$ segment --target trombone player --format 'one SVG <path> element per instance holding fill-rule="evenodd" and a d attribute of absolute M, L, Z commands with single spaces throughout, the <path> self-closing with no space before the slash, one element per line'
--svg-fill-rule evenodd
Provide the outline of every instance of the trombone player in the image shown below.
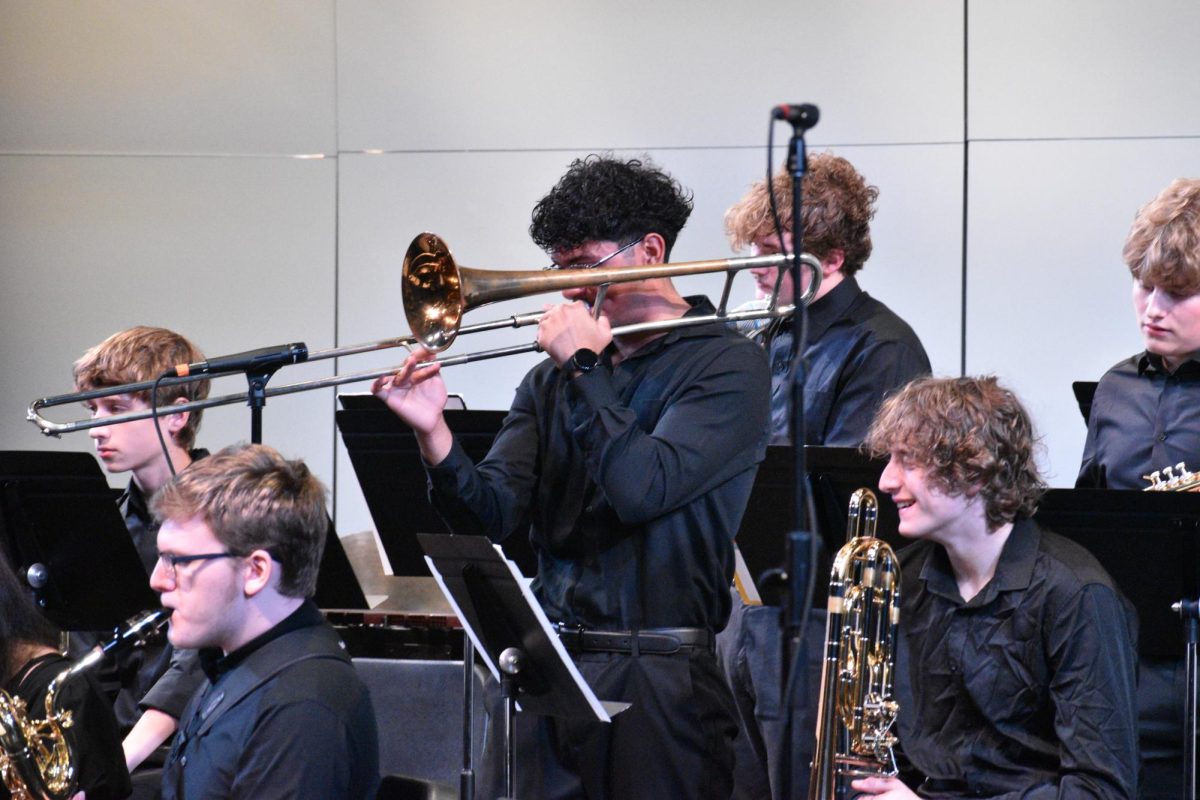
<path fill-rule="evenodd" d="M 1135 697 L 1136 615 L 1099 563 L 1081 546 L 1040 527 L 1031 518 L 1044 487 L 1034 459 L 1035 434 L 1027 413 L 1014 395 L 991 378 L 917 379 L 883 403 L 864 444 L 874 456 L 890 458 L 878 483 L 899 508 L 899 534 L 916 542 L 900 551 L 902 607 L 896 669 L 897 722 L 902 750 L 920 775 L 920 798 L 1096 798 L 1132 800 L 1136 795 L 1138 764 Z M 871 777 L 852 782 L 854 790 L 894 800 L 918 797 L 897 778 Z"/>
<path fill-rule="evenodd" d="M 548 306 L 538 326 L 538 341 L 549 357 L 526 375 L 496 441 L 484 461 L 473 465 L 443 420 L 446 390 L 436 366 L 417 369 L 431 354 L 417 350 L 395 375 L 378 379 L 372 390 L 414 429 L 428 470 L 433 501 L 456 534 L 485 534 L 497 542 L 510 535 L 529 535 L 540 562 L 533 589 L 585 678 L 600 697 L 633 704 L 609 724 L 518 717 L 517 749 L 538 762 L 518 771 L 518 795 L 534 797 L 728 797 L 732 787 L 732 742 L 736 729 L 732 701 L 713 653 L 713 638 L 729 615 L 735 535 L 768 437 L 770 378 L 762 348 L 718 323 L 613 338 L 612 327 L 712 312 L 707 298 L 681 296 L 668 278 L 612 285 L 602 298 L 594 285 L 566 290 L 566 304 Z M 577 161 L 534 209 L 530 235 L 553 259 L 553 268 L 615 267 L 664 263 L 691 211 L 691 198 L 673 178 L 648 162 L 593 155 Z M 481 783 L 499 781 L 485 769 Z M 599 303 L 598 318 L 588 308 Z"/>

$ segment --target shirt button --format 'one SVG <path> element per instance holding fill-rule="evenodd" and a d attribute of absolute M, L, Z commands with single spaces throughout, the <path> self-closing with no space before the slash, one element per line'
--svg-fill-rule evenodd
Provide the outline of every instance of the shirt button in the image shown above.
<path fill-rule="evenodd" d="M 950 662 L 949 669 L 952 674 L 958 674 L 959 668 L 956 662 Z"/>
<path fill-rule="evenodd" d="M 185 755 L 180 758 L 180 764 L 182 767 L 186 767 L 187 763 L 187 759 L 188 760 L 186 755 Z"/>
<path fill-rule="evenodd" d="M 1165 442 L 1167 439 L 1167 433 L 1163 433 L 1159 435 L 1158 440 L 1161 442 Z"/>

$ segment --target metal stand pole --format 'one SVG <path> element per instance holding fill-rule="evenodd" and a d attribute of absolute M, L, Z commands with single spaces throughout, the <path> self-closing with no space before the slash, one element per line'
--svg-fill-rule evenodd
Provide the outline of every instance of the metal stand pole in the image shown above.
<path fill-rule="evenodd" d="M 1200 638 L 1200 600 L 1182 600 L 1172 605 L 1172 609 L 1182 616 L 1186 634 L 1186 695 L 1184 713 L 1184 739 L 1183 746 L 1184 768 L 1183 774 L 1184 790 L 1182 797 L 1186 800 L 1197 800 L 1197 704 L 1198 692 L 1197 643 Z"/>
<path fill-rule="evenodd" d="M 504 770 L 505 800 L 516 800 L 515 787 L 515 731 L 516 699 L 518 692 L 518 675 L 523 667 L 524 657 L 521 650 L 511 647 L 503 650 L 497 663 L 502 674 L 501 683 L 501 692 L 505 706 L 505 766 Z"/>

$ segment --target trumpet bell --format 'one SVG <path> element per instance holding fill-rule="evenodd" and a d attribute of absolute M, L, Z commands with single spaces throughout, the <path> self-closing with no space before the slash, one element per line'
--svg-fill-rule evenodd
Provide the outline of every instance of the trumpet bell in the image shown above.
<path fill-rule="evenodd" d="M 405 255 L 402 271 L 402 296 L 404 312 L 412 333 L 424 347 L 432 351 L 441 351 L 450 346 L 457 335 L 465 308 L 459 269 L 446 243 L 436 234 L 425 232 L 414 238 Z"/>

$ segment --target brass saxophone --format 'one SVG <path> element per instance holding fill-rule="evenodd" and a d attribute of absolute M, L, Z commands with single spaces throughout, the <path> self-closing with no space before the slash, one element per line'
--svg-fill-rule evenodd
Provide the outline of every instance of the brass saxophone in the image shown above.
<path fill-rule="evenodd" d="M 142 644 L 169 620 L 170 609 L 158 609 L 137 615 L 115 631 L 113 636 L 56 676 L 49 686 L 45 699 L 44 719 L 32 719 L 27 712 L 24 701 L 0 689 L 0 775 L 14 800 L 67 800 L 78 790 L 73 750 L 67 731 L 72 725 L 71 711 L 57 709 L 56 695 L 64 685 L 95 665 L 111 652 L 131 645 Z"/>
<path fill-rule="evenodd" d="M 877 498 L 871 490 L 863 488 L 854 493 L 849 504 L 847 542 L 835 556 L 830 578 L 826 639 L 815 746 L 808 800 L 838 800 L 852 795 L 848 782 L 855 778 L 898 774 L 892 747 L 897 739 L 891 731 L 899 707 L 892 696 L 900 596 L 900 573 L 898 561 L 890 545 L 874 537 L 878 513 Z M 860 516 L 863 532 L 859 536 Z"/>

